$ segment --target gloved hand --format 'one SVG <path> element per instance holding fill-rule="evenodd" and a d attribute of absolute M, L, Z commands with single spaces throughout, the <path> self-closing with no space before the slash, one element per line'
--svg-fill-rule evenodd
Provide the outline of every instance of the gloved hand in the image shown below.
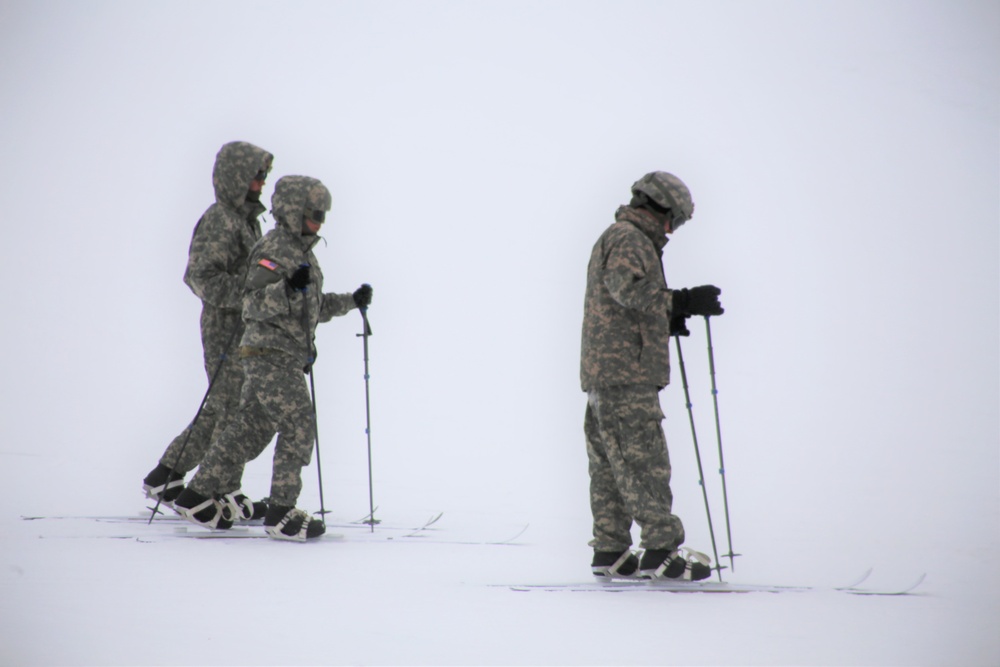
<path fill-rule="evenodd" d="M 672 316 L 685 315 L 695 315 L 714 316 L 723 314 L 724 310 L 721 305 L 718 298 L 722 291 L 718 287 L 711 285 L 704 285 L 688 289 L 686 288 L 673 291 L 673 307 Z"/>
<path fill-rule="evenodd" d="M 298 291 L 303 291 L 311 282 L 310 268 L 308 264 L 303 264 L 294 272 L 288 280 L 289 285 L 294 289 Z"/>
<path fill-rule="evenodd" d="M 369 284 L 363 284 L 352 294 L 354 302 L 359 309 L 364 309 L 368 307 L 372 301 L 373 289 Z"/>
<path fill-rule="evenodd" d="M 670 334 L 672 336 L 689 336 L 690 332 L 686 326 L 686 321 L 688 316 L 682 315 L 674 315 L 671 319 L 669 324 Z"/>

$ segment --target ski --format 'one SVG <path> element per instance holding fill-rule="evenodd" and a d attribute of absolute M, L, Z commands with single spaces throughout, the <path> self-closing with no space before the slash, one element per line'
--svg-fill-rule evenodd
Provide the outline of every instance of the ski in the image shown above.
<path fill-rule="evenodd" d="M 143 531 L 108 534 L 95 533 L 62 537 L 113 539 L 134 539 L 146 544 L 174 537 L 201 539 L 233 539 L 266 538 L 264 531 L 249 531 L 261 526 L 263 521 L 240 522 L 226 530 L 212 530 L 192 524 L 178 514 L 166 514 L 159 511 L 150 525 L 147 513 L 140 512 L 134 515 L 76 515 L 22 516 L 21 520 L 35 522 L 55 522 L 71 525 L 74 521 L 113 525 L 143 526 Z M 340 534 L 337 538 L 361 542 L 382 542 L 495 546 L 508 545 L 517 546 L 516 540 L 529 529 L 527 524 L 501 539 L 453 537 L 443 533 L 437 525 L 443 516 L 443 511 L 431 515 L 421 523 L 386 525 L 380 522 L 371 533 L 366 519 L 341 523 L 330 521 L 326 522 L 327 527 L 337 529 Z M 57 537 L 43 535 L 39 537 Z"/>
<path fill-rule="evenodd" d="M 503 544 L 512 544 L 518 538 L 526 532 L 530 526 L 530 524 L 525 524 L 518 532 L 507 538 L 501 541 L 493 543 L 498 545 Z"/>
<path fill-rule="evenodd" d="M 516 540 L 528 530 L 531 524 L 525 524 L 514 533 L 504 539 L 496 540 L 481 540 L 456 538 L 452 539 L 435 537 L 417 533 L 401 536 L 398 539 L 391 536 L 383 538 L 390 541 L 430 544 L 442 544 L 492 546 L 522 546 Z"/>
<path fill-rule="evenodd" d="M 218 530 L 199 527 L 191 524 L 190 528 L 183 526 L 174 527 L 171 531 L 158 533 L 148 536 L 152 538 L 159 537 L 170 537 L 216 539 L 243 539 L 261 537 L 266 537 L 266 533 L 250 531 L 248 527 L 234 526 L 228 529 Z M 144 535 L 136 538 L 140 542 L 144 541 Z"/>
<path fill-rule="evenodd" d="M 375 519 L 374 516 L 375 512 L 380 508 L 377 506 L 375 506 L 370 513 L 360 519 L 350 522 L 353 524 L 361 524 L 370 526 L 377 525 L 381 523 L 381 519 Z"/>
<path fill-rule="evenodd" d="M 836 587 L 835 586 L 836 590 L 845 591 L 850 589 L 854 589 L 869 578 L 873 572 L 875 568 L 870 568 L 865 572 L 861 576 L 854 580 L 850 583 L 843 586 Z"/>
<path fill-rule="evenodd" d="M 601 581 L 560 584 L 498 585 L 515 592 L 530 592 L 615 593 L 631 592 L 638 593 L 713 593 L 717 594 L 738 593 L 773 593 L 804 592 L 812 589 L 805 587 L 771 585 L 741 584 L 713 581 L 700 581 L 696 582 L 684 581 L 642 580 L 613 580 L 606 582 Z"/>
<path fill-rule="evenodd" d="M 148 515 L 142 514 L 134 515 L 46 515 L 26 516 L 22 515 L 20 518 L 25 521 L 61 521 L 84 520 L 113 523 L 133 523 L 146 522 L 148 519 Z M 178 515 L 166 515 L 158 510 L 157 517 L 154 521 L 167 520 L 184 520 Z"/>
<path fill-rule="evenodd" d="M 268 535 L 261 531 L 252 531 L 235 527 L 230 529 L 222 530 L 210 530 L 202 529 L 192 526 L 192 530 L 182 527 L 177 528 L 168 536 L 173 537 L 196 539 L 217 539 L 221 540 L 232 539 L 268 539 Z M 318 537 L 306 540 L 306 544 L 320 541 L 343 541 L 346 537 L 342 534 L 326 533 Z M 147 540 L 139 536 L 136 541 L 143 542 L 156 540 Z"/>
<path fill-rule="evenodd" d="M 125 524 L 148 524 L 150 515 L 141 512 L 134 515 L 66 515 L 38 516 L 20 516 L 23 521 L 92 521 L 100 523 Z M 171 525 L 179 524 L 184 525 L 190 523 L 179 514 L 167 514 L 157 510 L 157 514 L 150 525 L 164 524 Z M 411 526 L 401 527 L 383 527 L 384 530 L 407 531 L 418 532 L 424 530 L 435 521 L 444 513 L 440 513 L 423 524 L 415 528 Z M 357 528 L 362 522 L 339 523 L 332 521 L 324 521 L 327 526 L 350 528 Z M 234 526 L 258 526 L 264 524 L 262 519 L 248 521 L 241 520 Z"/>
<path fill-rule="evenodd" d="M 922 573 L 910 584 L 897 589 L 876 589 L 860 588 L 854 587 L 837 589 L 850 594 L 865 596 L 900 596 L 909 595 L 923 583 L 926 578 L 926 573 Z"/>
<path fill-rule="evenodd" d="M 76 520 L 115 524 L 149 524 L 149 514 L 139 513 L 135 515 L 111 515 L 47 516 L 22 516 L 21 519 L 27 521 L 71 521 Z M 167 524 L 172 525 L 189 523 L 180 514 L 166 514 L 157 510 L 157 514 L 150 525 Z M 234 527 L 247 526 L 258 526 L 263 524 L 263 519 L 237 521 Z"/>
<path fill-rule="evenodd" d="M 415 536 L 423 531 L 427 530 L 431 526 L 437 522 L 443 515 L 443 511 L 431 517 L 422 525 L 418 527 L 413 529 L 413 532 L 404 536 L 405 537 L 410 537 Z"/>
<path fill-rule="evenodd" d="M 635 579 L 616 579 L 577 583 L 539 584 L 498 584 L 493 587 L 505 587 L 514 592 L 626 592 L 679 593 L 778 593 L 832 591 L 861 596 L 903 596 L 912 594 L 926 579 L 926 573 L 922 574 L 909 584 L 898 588 L 880 588 L 860 587 L 868 579 L 874 570 L 870 568 L 861 576 L 847 585 L 830 588 L 811 586 L 746 584 L 711 581 L 706 580 L 694 582 L 686 581 Z"/>

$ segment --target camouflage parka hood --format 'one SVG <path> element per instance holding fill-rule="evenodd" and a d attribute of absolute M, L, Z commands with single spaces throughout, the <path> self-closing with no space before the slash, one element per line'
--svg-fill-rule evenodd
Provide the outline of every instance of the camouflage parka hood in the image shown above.
<path fill-rule="evenodd" d="M 247 142 L 238 141 L 224 144 L 216 155 L 213 171 L 213 183 L 216 199 L 205 211 L 194 227 L 183 281 L 203 303 L 201 325 L 206 357 L 206 368 L 214 367 L 224 345 L 241 326 L 240 311 L 248 257 L 251 249 L 261 237 L 259 215 L 266 210 L 259 201 L 246 199 L 253 177 L 262 169 L 267 169 L 273 160 L 272 154 Z"/>
<path fill-rule="evenodd" d="M 213 183 L 217 203 L 238 210 L 244 206 L 250 184 L 257 173 L 262 170 L 269 170 L 274 158 L 272 154 L 248 142 L 234 141 L 223 145 L 216 157 L 213 172 Z"/>

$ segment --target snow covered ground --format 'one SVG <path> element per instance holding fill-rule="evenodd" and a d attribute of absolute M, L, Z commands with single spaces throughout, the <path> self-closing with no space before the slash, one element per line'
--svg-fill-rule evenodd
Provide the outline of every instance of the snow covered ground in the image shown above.
<path fill-rule="evenodd" d="M 842 559 L 823 552 L 824 545 L 797 540 L 792 529 L 769 540 L 746 541 L 731 581 L 826 586 L 842 584 L 874 562 L 871 585 L 898 586 L 923 568 L 930 575 L 918 594 L 902 597 L 861 597 L 834 591 L 730 594 L 516 592 L 502 585 L 587 581 L 587 549 L 580 537 L 587 527 L 551 517 L 448 509 L 432 529 L 409 538 L 392 528 L 330 527 L 345 538 L 298 546 L 261 539 L 198 540 L 173 535 L 174 522 L 167 527 L 66 520 L 24 521 L 12 517 L 3 526 L 7 564 L 3 573 L 4 664 L 239 664 L 732 664 L 989 665 L 997 654 L 995 572 L 986 565 L 996 558 L 957 545 L 927 553 L 899 544 L 846 549 Z M 417 526 L 432 515 L 415 508 L 383 515 L 386 526 Z M 437 540 L 500 540 L 515 535 L 525 518 L 532 518 L 529 530 L 510 545 L 440 544 Z"/>
<path fill-rule="evenodd" d="M 997 665 L 1000 657 L 1000 16 L 996 2 L 450 2 L 55 2 L 0 2 L 0 186 L 6 215 L 0 337 L 0 665 L 625 664 L 716 665 Z M 205 389 L 194 298 L 181 282 L 192 225 L 211 200 L 210 166 L 220 145 L 239 138 L 276 154 L 274 176 L 307 173 L 329 184 L 335 203 L 318 255 L 330 289 L 373 283 L 371 387 L 376 533 L 331 525 L 342 537 L 304 546 L 253 539 L 203 540 L 173 535 L 174 526 L 26 516 L 134 516 L 144 510 L 140 480 L 193 413 Z M 813 586 L 815 591 L 774 594 L 551 593 L 513 591 L 509 585 L 588 581 L 590 525 L 577 367 L 584 274 L 590 248 L 637 177 L 653 169 L 673 170 L 692 187 L 697 212 L 664 252 L 670 285 L 719 284 L 727 313 L 712 324 L 736 567 L 731 582 Z M 360 319 L 353 313 L 321 327 L 316 379 L 325 497 L 332 525 L 364 517 L 369 507 Z M 712 551 L 683 396 L 676 381 L 662 393 L 677 510 L 694 549 Z M 719 551 L 726 549 L 704 326 L 694 321 L 684 351 Z M 915 596 L 863 597 L 833 591 L 872 567 L 871 586 L 895 588 L 927 573 Z M 243 488 L 254 497 L 268 493 L 270 450 L 248 466 Z M 319 509 L 315 466 L 310 468 L 300 506 Z M 441 520 L 415 538 L 399 534 L 440 513 Z"/>

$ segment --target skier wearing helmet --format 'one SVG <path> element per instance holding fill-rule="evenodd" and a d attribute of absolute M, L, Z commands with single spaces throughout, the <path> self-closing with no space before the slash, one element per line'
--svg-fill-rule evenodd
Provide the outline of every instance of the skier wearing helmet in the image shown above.
<path fill-rule="evenodd" d="M 271 488 L 264 526 L 268 537 L 301 542 L 324 534 L 326 525 L 295 507 L 302 488 L 301 469 L 310 463 L 315 434 L 315 414 L 303 371 L 309 372 L 315 358 L 314 335 L 317 324 L 370 304 L 373 290 L 367 283 L 352 293 L 323 293 L 323 274 L 312 251 L 331 205 L 330 193 L 319 180 L 303 176 L 286 176 L 277 181 L 272 199 L 272 212 L 277 224 L 251 251 L 243 305 L 243 320 L 247 326 L 239 350 L 246 378 L 239 407 L 231 425 L 211 446 L 196 474 L 175 502 L 175 508 L 185 519 L 209 528 L 229 528 L 232 524 L 223 500 L 232 471 L 260 455 L 276 432 L 278 436 L 274 457 Z"/>
<path fill-rule="evenodd" d="M 594 555 L 591 568 L 597 578 L 704 579 L 711 575 L 710 558 L 698 552 L 680 549 L 685 537 L 681 519 L 672 513 L 671 472 L 658 393 L 670 382 L 669 336 L 686 335 L 685 318 L 692 315 L 722 315 L 718 288 L 710 285 L 678 290 L 668 289 L 661 261 L 667 238 L 692 217 L 695 208 L 688 187 L 673 174 L 658 171 L 647 174 L 633 184 L 630 204 L 617 209 L 614 223 L 604 231 L 593 248 L 588 267 L 581 349 L 581 386 L 589 397 L 584 422 L 589 463 Z M 631 526 L 634 520 L 641 528 L 641 552 L 632 552 Z"/>

